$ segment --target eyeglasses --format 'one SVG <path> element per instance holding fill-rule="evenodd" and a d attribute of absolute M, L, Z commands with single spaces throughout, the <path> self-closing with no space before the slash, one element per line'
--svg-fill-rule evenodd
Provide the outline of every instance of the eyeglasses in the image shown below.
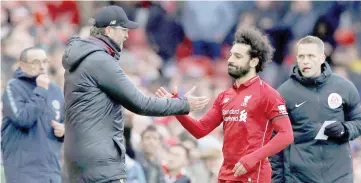
<path fill-rule="evenodd" d="M 42 61 L 38 60 L 34 60 L 29 62 L 24 62 L 30 65 L 36 65 L 47 64 L 50 62 L 48 60 L 44 60 Z"/>

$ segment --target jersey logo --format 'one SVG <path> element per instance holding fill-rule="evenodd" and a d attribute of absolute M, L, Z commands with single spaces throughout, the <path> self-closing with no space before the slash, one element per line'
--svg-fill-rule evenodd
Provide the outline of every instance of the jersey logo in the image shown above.
<path fill-rule="evenodd" d="M 328 97 L 328 104 L 331 109 L 335 109 L 342 105 L 342 97 L 337 93 L 331 93 Z"/>
<path fill-rule="evenodd" d="M 279 113 L 283 115 L 287 115 L 288 113 L 287 114 L 287 110 L 285 106 L 286 105 L 279 105 L 278 107 Z"/>
<path fill-rule="evenodd" d="M 250 96 L 245 96 L 242 104 L 241 105 L 241 106 L 246 107 L 248 103 L 248 102 L 252 96 L 253 95 L 248 95 Z"/>
<path fill-rule="evenodd" d="M 295 106 L 297 108 L 304 104 L 305 103 L 307 102 L 305 101 L 299 104 L 296 103 Z"/>
<path fill-rule="evenodd" d="M 240 114 L 239 121 L 242 122 L 246 122 L 247 118 L 247 112 L 244 110 L 242 110 Z"/>
<path fill-rule="evenodd" d="M 229 98 L 225 98 L 222 103 L 222 104 L 227 103 L 230 99 Z"/>

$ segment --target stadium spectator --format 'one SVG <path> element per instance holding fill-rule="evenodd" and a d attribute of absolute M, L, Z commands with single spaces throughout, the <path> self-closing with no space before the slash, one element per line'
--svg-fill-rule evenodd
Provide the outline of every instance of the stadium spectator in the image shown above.
<path fill-rule="evenodd" d="M 138 162 L 131 158 L 127 155 L 125 156 L 126 160 L 127 178 L 127 183 L 147 183 L 143 168 L 142 167 Z"/>
<path fill-rule="evenodd" d="M 163 169 L 165 173 L 165 182 L 168 183 L 191 183 L 191 179 L 187 176 L 186 167 L 189 162 L 189 152 L 187 148 L 180 144 L 175 144 L 177 145 L 172 145 L 168 150 L 168 154 L 165 162 L 162 166 Z"/>
<path fill-rule="evenodd" d="M 151 125 L 152 126 L 149 126 L 142 132 L 141 137 L 141 150 L 137 152 L 136 153 L 136 160 L 139 161 L 145 173 L 146 179 L 148 183 L 165 183 L 164 175 L 164 171 L 162 169 L 161 165 L 161 161 L 158 156 L 158 152 L 161 147 L 162 143 L 161 135 L 160 134 L 155 126 Z"/>

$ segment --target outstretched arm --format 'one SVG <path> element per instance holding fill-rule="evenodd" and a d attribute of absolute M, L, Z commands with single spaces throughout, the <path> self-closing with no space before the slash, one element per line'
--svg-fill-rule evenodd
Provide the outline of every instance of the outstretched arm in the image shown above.
<path fill-rule="evenodd" d="M 219 126 L 222 121 L 222 116 L 221 111 L 216 101 L 213 105 L 213 106 L 200 120 L 196 120 L 189 116 L 188 115 L 176 116 L 177 119 L 186 130 L 191 133 L 194 137 L 198 139 L 203 137 L 208 134 L 212 131 L 218 126 Z"/>
<path fill-rule="evenodd" d="M 96 82 L 103 91 L 115 101 L 123 106 L 127 109 L 137 114 L 151 116 L 163 116 L 182 115 L 187 114 L 191 111 L 200 108 L 199 105 L 201 106 L 209 102 L 207 100 L 205 97 L 199 97 L 189 98 L 188 100 L 179 98 L 160 98 L 145 96 L 133 83 L 127 76 L 116 61 L 112 58 L 107 58 L 105 62 L 95 62 L 93 66 L 89 68 L 89 77 Z M 111 57 L 108 55 L 104 54 L 104 57 Z"/>
<path fill-rule="evenodd" d="M 218 126 L 219 126 L 222 121 L 222 114 L 220 104 L 220 95 L 219 95 L 214 103 L 212 107 L 200 120 L 196 120 L 191 117 L 187 115 L 182 115 L 176 116 L 177 119 L 186 130 L 191 133 L 194 137 L 198 139 L 203 137 L 208 134 L 212 131 Z M 170 97 L 175 98 L 179 97 L 177 93 L 171 94 L 166 90 L 164 88 L 160 88 L 155 94 L 159 97 L 164 97 L 168 98 Z M 190 96 L 191 93 L 194 92 L 195 88 L 194 86 L 192 89 L 185 94 L 186 97 Z"/>

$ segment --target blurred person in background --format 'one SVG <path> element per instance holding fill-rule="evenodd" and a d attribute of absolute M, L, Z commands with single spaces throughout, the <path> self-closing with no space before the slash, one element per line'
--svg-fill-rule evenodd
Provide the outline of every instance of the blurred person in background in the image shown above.
<path fill-rule="evenodd" d="M 184 33 L 179 21 L 177 19 L 177 14 L 179 13 L 174 5 L 175 8 L 170 8 L 172 5 L 177 3 L 174 1 L 161 1 L 157 2 L 153 2 L 149 9 L 149 15 L 146 26 L 147 38 L 152 47 L 161 58 L 165 61 L 167 61 L 175 55 L 176 51 L 177 45 L 183 41 L 184 37 Z M 171 4 L 167 7 L 166 5 Z"/>
<path fill-rule="evenodd" d="M 125 157 L 124 125 L 122 108 L 124 107 L 132 112 L 142 115 L 159 116 L 165 116 L 187 114 L 192 111 L 202 109 L 208 102 L 207 97 L 192 97 L 173 99 L 162 99 L 145 96 L 126 75 L 120 66 L 118 60 L 123 44 L 128 37 L 128 29 L 134 29 L 138 27 L 137 23 L 130 21 L 122 8 L 118 6 L 107 6 L 102 8 L 96 13 L 93 26 L 90 33 L 91 37 L 84 39 L 77 37 L 70 39 L 65 49 L 62 62 L 65 72 L 65 83 L 64 87 L 66 127 L 67 135 L 64 141 L 64 157 L 65 167 L 64 182 L 77 182 L 81 181 L 85 183 L 92 182 L 126 182 Z"/>
<path fill-rule="evenodd" d="M 211 182 L 210 178 L 209 171 L 205 165 L 205 163 L 200 159 L 201 153 L 198 146 L 197 140 L 193 137 L 186 131 L 183 131 L 179 136 L 179 140 L 180 140 L 182 145 L 189 151 L 189 164 L 186 169 L 187 173 L 187 174 L 191 180 L 192 183 L 195 182 Z"/>
<path fill-rule="evenodd" d="M 131 159 L 126 153 L 126 159 L 125 164 L 126 162 L 127 176 L 127 183 L 147 183 L 143 168 L 142 167 L 139 162 L 135 161 L 132 157 Z"/>
<path fill-rule="evenodd" d="M 297 42 L 297 62 L 290 77 L 278 90 L 286 102 L 287 110 L 291 119 L 294 136 L 294 143 L 290 145 L 282 151 L 271 158 L 272 168 L 273 169 L 272 182 L 277 183 L 291 182 L 295 183 L 310 182 L 353 183 L 352 156 L 349 142 L 355 139 L 361 135 L 361 107 L 360 98 L 356 88 L 350 81 L 332 72 L 331 68 L 325 60 L 325 49 L 323 41 L 316 37 L 312 36 L 306 36 Z"/>
<path fill-rule="evenodd" d="M 52 82 L 47 75 L 49 61 L 46 54 L 41 48 L 31 47 L 21 51 L 19 68 L 15 71 L 13 79 L 8 82 L 2 99 L 3 105 L 3 113 L 1 133 L 2 137 L 1 146 L 5 172 L 6 182 L 11 183 L 25 182 L 29 183 L 50 182 L 61 183 L 60 162 L 60 155 L 64 134 L 63 116 L 64 112 L 64 100 L 62 92 L 59 86 Z"/>
<path fill-rule="evenodd" d="M 335 50 L 332 55 L 332 70 L 337 74 L 349 80 L 354 84 L 358 91 L 359 95 L 361 95 L 361 74 L 354 71 L 351 68 L 352 61 L 354 61 L 354 59 L 357 59 L 357 55 L 356 48 L 352 46 L 337 46 Z"/>
<path fill-rule="evenodd" d="M 207 182 L 217 183 L 219 182 L 218 178 L 219 172 L 219 170 L 223 163 L 223 159 L 222 152 L 219 148 L 209 147 L 205 148 L 207 149 L 203 149 L 200 155 L 201 160 L 203 161 L 206 167 L 209 171 L 207 175 L 204 176 L 209 176 L 209 181 Z"/>
<path fill-rule="evenodd" d="M 165 183 L 191 183 L 190 179 L 187 175 L 186 169 L 185 169 L 189 162 L 189 158 L 190 156 L 189 152 L 187 148 L 180 144 L 176 144 L 169 147 L 168 152 L 165 163 L 162 167 L 165 173 Z"/>
<path fill-rule="evenodd" d="M 268 62 L 272 60 L 273 49 L 264 35 L 259 30 L 252 28 L 245 28 L 237 31 L 228 62 L 228 72 L 231 77 L 236 80 L 233 86 L 225 91 L 218 95 L 212 107 L 200 120 L 196 120 L 187 115 L 175 116 L 185 129 L 198 139 L 207 135 L 223 122 L 224 134 L 223 153 L 224 161 L 218 175 L 219 183 L 234 182 L 270 182 L 272 170 L 267 157 L 275 154 L 294 141 L 290 122 L 283 99 L 276 90 L 260 79 L 257 74 L 263 70 Z M 177 94 L 172 95 L 162 87 L 156 93 L 158 97 L 175 97 Z M 271 140 L 271 136 L 274 129 L 279 133 Z M 194 92 L 194 88 L 190 92 Z"/>
<path fill-rule="evenodd" d="M 291 2 L 289 10 L 285 15 L 281 21 L 282 24 L 290 29 L 292 33 L 292 37 L 295 39 L 298 39 L 312 33 L 314 27 L 319 16 L 319 14 L 313 6 L 313 3 L 310 1 L 295 1 Z"/>
<path fill-rule="evenodd" d="M 136 160 L 139 161 L 144 170 L 147 183 L 165 183 L 164 175 L 164 171 L 162 169 L 161 165 L 161 161 L 158 156 L 158 152 L 162 145 L 162 140 L 161 135 L 158 131 L 155 125 L 150 125 L 142 132 L 141 137 L 141 149 L 137 151 L 136 152 Z"/>
<path fill-rule="evenodd" d="M 235 13 L 233 12 L 232 3 L 224 1 L 213 1 L 205 3 L 198 1 L 185 1 L 183 7 L 182 22 L 184 29 L 185 35 L 190 38 L 192 42 L 193 52 L 194 55 L 201 55 L 208 56 L 214 60 L 220 59 L 221 55 L 221 45 L 228 33 L 231 29 L 236 19 Z M 216 18 L 209 18 L 214 17 Z"/>

